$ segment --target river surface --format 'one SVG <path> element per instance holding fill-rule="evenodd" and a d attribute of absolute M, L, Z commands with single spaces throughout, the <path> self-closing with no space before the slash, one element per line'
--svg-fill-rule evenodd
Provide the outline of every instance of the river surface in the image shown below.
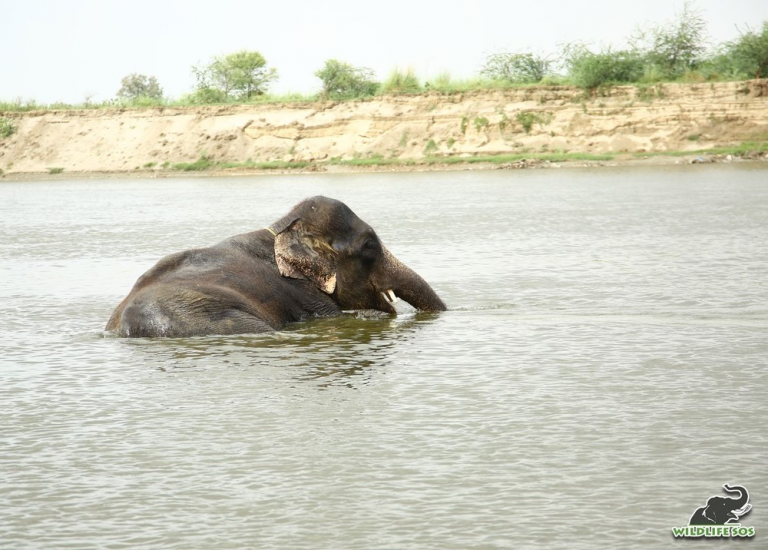
<path fill-rule="evenodd" d="M 0 182 L 0 548 L 338 549 L 599 548 L 668 548 L 676 545 L 671 528 L 687 525 L 689 516 L 727 483 L 748 487 L 753 510 L 741 523 L 756 527 L 756 548 L 768 541 L 768 169 L 763 165 L 734 165 L 432 173 Z M 418 314 L 401 303 L 398 317 L 354 315 L 297 324 L 275 334 L 181 339 L 118 339 L 102 332 L 108 317 L 139 276 L 167 253 L 216 243 L 226 237 L 270 225 L 301 199 L 318 193 L 341 199 L 374 228 L 391 251 L 430 282 L 451 309 L 443 314 Z"/>

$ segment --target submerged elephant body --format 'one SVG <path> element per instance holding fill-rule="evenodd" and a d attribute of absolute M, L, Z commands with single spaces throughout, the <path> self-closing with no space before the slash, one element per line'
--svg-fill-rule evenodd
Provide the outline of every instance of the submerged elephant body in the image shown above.
<path fill-rule="evenodd" d="M 278 330 L 287 324 L 315 316 L 335 316 L 344 310 L 373 309 L 394 314 L 391 303 L 396 295 L 420 310 L 441 311 L 446 309 L 444 303 L 421 277 L 394 257 L 383 245 L 374 231 L 341 202 L 323 197 L 315 197 L 300 203 L 271 227 L 231 237 L 212 247 L 185 251 L 165 257 L 138 279 L 128 296 L 118 305 L 105 328 L 125 337 L 181 337 L 198 335 L 252 333 Z"/>

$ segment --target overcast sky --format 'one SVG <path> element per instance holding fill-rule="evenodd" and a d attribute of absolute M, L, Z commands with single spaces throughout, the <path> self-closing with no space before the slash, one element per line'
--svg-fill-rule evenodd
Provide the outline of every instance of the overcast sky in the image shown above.
<path fill-rule="evenodd" d="M 535 51 L 543 54 L 559 52 L 558 44 L 577 41 L 620 47 L 635 29 L 671 21 L 682 8 L 683 0 L 643 0 L 625 3 L 619 0 L 388 0 L 381 2 L 358 0 L 292 1 L 200 0 L 2 0 L 2 23 L 0 31 L 0 101 L 34 100 L 41 104 L 54 102 L 81 103 L 88 94 L 95 102 L 114 98 L 123 77 L 133 72 L 157 77 L 167 97 L 177 98 L 193 89 L 192 65 L 209 61 L 213 56 L 245 49 L 260 51 L 280 75 L 270 91 L 311 93 L 318 90 L 320 82 L 313 74 L 331 57 L 374 70 L 381 80 L 394 68 L 412 67 L 423 80 L 444 71 L 459 79 L 474 76 L 488 54 L 500 51 Z M 768 17 L 768 0 L 698 0 L 694 2 L 708 23 L 707 30 L 714 44 L 733 39 L 747 26 L 757 30 Z"/>

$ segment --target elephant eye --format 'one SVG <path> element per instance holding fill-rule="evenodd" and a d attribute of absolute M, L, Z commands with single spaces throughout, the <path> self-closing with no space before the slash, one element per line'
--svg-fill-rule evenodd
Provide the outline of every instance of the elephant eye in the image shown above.
<path fill-rule="evenodd" d="M 374 239 L 368 238 L 363 241 L 360 249 L 360 253 L 364 256 L 373 259 L 377 255 L 378 251 L 378 243 Z"/>

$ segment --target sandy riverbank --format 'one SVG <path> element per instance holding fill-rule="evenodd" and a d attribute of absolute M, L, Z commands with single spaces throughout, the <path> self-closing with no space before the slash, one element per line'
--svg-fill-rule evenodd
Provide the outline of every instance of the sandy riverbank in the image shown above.
<path fill-rule="evenodd" d="M 733 146 L 749 141 L 768 142 L 768 79 L 743 82 L 683 84 L 663 84 L 644 89 L 631 86 L 616 87 L 588 96 L 582 90 L 568 87 L 542 87 L 445 95 L 436 93 L 381 97 L 365 101 L 98 110 L 46 111 L 0 114 L 11 119 L 18 131 L 0 141 L 0 168 L 7 178 L 49 177 L 52 168 L 63 170 L 59 177 L 94 175 L 134 175 L 162 177 L 176 175 L 173 164 L 195 161 L 203 156 L 216 163 L 246 163 L 249 167 L 207 171 L 204 175 L 274 173 L 253 166 L 261 162 L 308 163 L 295 171 L 379 171 L 557 167 L 565 164 L 535 158 L 548 153 L 611 155 L 611 160 L 570 160 L 569 166 L 724 161 L 738 161 L 734 157 L 703 155 L 696 151 Z M 446 164 L 431 162 L 437 157 L 467 159 L 479 156 L 520 154 L 528 159 L 498 164 Z M 416 164 L 360 166 L 333 163 L 338 160 L 385 159 Z M 690 152 L 686 157 L 657 156 L 670 151 Z"/>

